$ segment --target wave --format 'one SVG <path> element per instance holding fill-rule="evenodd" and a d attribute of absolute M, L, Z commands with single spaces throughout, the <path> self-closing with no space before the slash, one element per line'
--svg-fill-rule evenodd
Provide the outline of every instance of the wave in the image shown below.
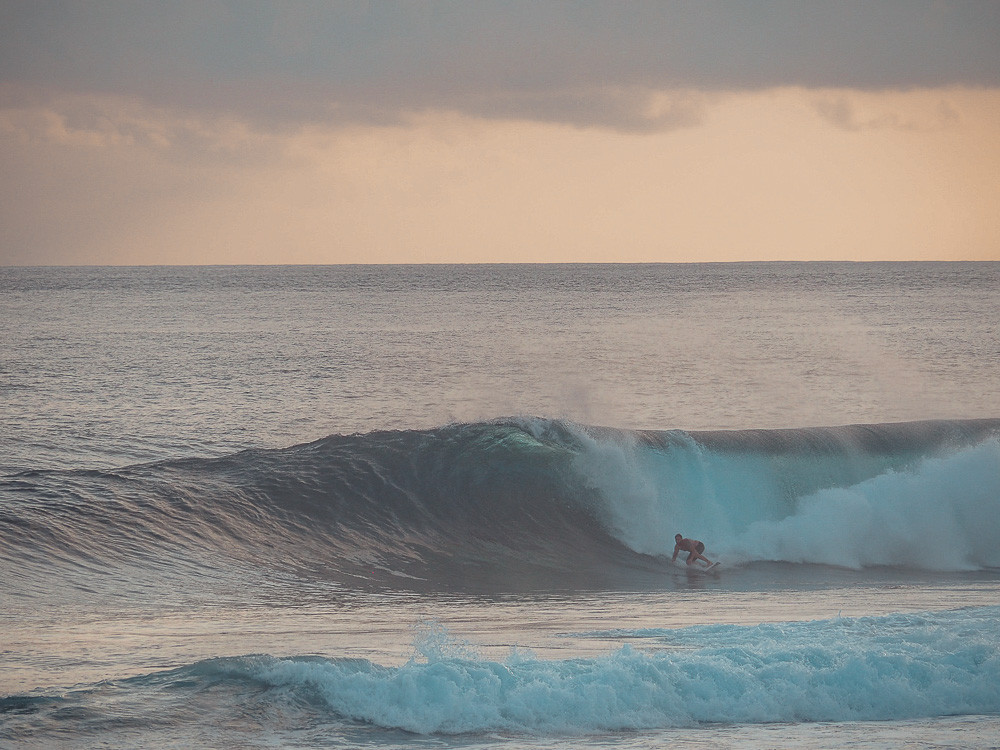
<path fill-rule="evenodd" d="M 1000 713 L 1000 607 L 987 607 L 945 612 L 748 626 L 718 625 L 669 630 L 614 631 L 638 643 L 598 657 L 543 661 L 516 649 L 504 660 L 483 659 L 467 644 L 451 642 L 440 627 L 429 626 L 419 640 L 414 658 L 396 667 L 355 658 L 247 656 L 210 659 L 177 669 L 95 686 L 60 696 L 14 696 L 0 702 L 0 721 L 18 725 L 20 736 L 44 736 L 51 719 L 60 733 L 72 730 L 72 716 L 87 716 L 87 726 L 103 726 L 100 717 L 107 710 L 117 726 L 141 726 L 150 718 L 192 724 L 240 717 L 256 730 L 287 717 L 295 726 L 324 727 L 324 736 L 339 727 L 399 730 L 425 735 L 501 732 L 538 735 L 660 729 L 716 723 L 739 724 L 907 719 Z"/>
<path fill-rule="evenodd" d="M 251 450 L 221 458 L 166 461 L 107 471 L 31 471 L 0 478 L 0 541 L 14 578 L 47 574 L 52 565 L 94 571 L 110 564 L 159 566 L 175 571 L 217 567 L 225 561 L 283 566 L 353 584 L 512 587 L 573 579 L 604 583 L 662 563 L 672 550 L 674 532 L 701 539 L 730 567 L 764 560 L 858 568 L 882 565 L 944 572 L 1000 567 L 1000 420 L 972 420 L 780 430 L 709 432 L 615 430 L 542 419 L 510 419 L 432 429 L 331 437 L 281 450 Z"/>

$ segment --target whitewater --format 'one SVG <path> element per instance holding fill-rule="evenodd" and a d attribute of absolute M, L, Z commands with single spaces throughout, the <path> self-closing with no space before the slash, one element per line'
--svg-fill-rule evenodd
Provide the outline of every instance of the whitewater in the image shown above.
<path fill-rule="evenodd" d="M 492 266 L 0 269 L 3 352 L 0 389 L 0 745 L 15 747 L 585 747 L 888 747 L 995 747 L 1000 736 L 1000 271 L 1000 264 L 777 264 L 657 266 Z M 675 532 L 702 540 L 721 567 L 710 571 L 671 560 Z"/>

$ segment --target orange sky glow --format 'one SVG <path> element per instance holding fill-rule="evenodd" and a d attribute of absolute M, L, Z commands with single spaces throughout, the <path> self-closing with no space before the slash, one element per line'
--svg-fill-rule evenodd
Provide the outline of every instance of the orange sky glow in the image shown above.
<path fill-rule="evenodd" d="M 488 113 L 442 102 L 404 108 L 400 116 L 338 119 L 313 117 L 276 125 L 235 109 L 212 110 L 123 91 L 97 91 L 10 81 L 0 84 L 0 219 L 3 229 L 0 264 L 285 264 L 468 262 L 673 262 L 763 260 L 1000 260 L 1000 87 L 959 85 L 882 88 L 803 86 L 606 89 L 602 100 L 633 109 L 631 122 L 601 115 L 599 101 L 583 120 L 529 112 Z"/>

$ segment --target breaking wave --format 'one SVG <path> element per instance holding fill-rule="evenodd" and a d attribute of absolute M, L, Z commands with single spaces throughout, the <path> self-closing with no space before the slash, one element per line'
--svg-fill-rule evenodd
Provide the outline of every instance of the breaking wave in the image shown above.
<path fill-rule="evenodd" d="M 708 724 L 917 719 L 949 715 L 992 714 L 1000 711 L 1000 648 L 996 636 L 1000 608 L 986 607 L 946 612 L 748 626 L 718 625 L 669 630 L 615 631 L 637 643 L 599 657 L 545 661 L 515 650 L 504 660 L 481 659 L 468 644 L 452 644 L 443 630 L 430 626 L 417 642 L 417 652 L 405 665 L 385 666 L 360 658 L 246 656 L 209 659 L 181 668 L 80 689 L 60 697 L 14 696 L 0 701 L 0 719 L 7 713 L 23 737 L 39 736 L 83 714 L 95 726 L 106 712 L 121 726 L 153 721 L 201 722 L 234 715 L 255 726 L 287 721 L 297 726 L 326 727 L 325 732 L 402 730 L 423 735 L 500 732 L 539 735 L 658 729 Z"/>
<path fill-rule="evenodd" d="M 177 571 L 224 561 L 285 566 L 335 578 L 348 586 L 362 583 L 503 586 L 575 576 L 596 580 L 662 562 L 672 552 L 674 532 L 701 539 L 729 566 L 767 560 L 858 568 L 881 565 L 945 572 L 1000 567 L 1000 420 L 930 422 L 784 430 L 638 432 L 591 427 L 540 419 L 512 419 L 424 430 L 334 436 L 281 450 L 251 450 L 220 458 L 174 460 L 105 471 L 31 471 L 0 478 L 0 542 L 15 579 L 46 575 L 53 565 L 92 570 L 111 564 L 162 565 Z"/>

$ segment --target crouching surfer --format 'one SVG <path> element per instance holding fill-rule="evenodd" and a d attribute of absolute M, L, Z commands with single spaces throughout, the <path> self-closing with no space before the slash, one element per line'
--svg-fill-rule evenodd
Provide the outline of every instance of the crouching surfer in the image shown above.
<path fill-rule="evenodd" d="M 702 554 L 705 550 L 705 546 L 703 542 L 696 540 L 685 538 L 679 533 L 675 535 L 675 547 L 673 552 L 672 561 L 676 561 L 679 552 L 686 550 L 689 554 L 686 561 L 687 565 L 691 565 L 697 560 L 703 560 L 708 567 L 712 567 L 715 564 Z"/>

